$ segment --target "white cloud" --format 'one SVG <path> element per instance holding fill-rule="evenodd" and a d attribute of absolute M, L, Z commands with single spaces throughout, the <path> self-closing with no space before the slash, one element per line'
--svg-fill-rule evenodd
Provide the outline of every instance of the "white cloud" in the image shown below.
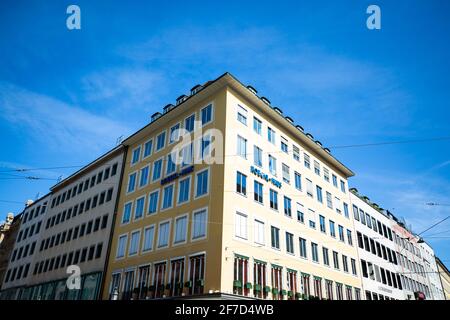
<path fill-rule="evenodd" d="M 23 132 L 28 137 L 36 141 L 39 145 L 43 145 L 69 152 L 75 152 L 73 150 L 94 152 L 98 153 L 114 146 L 116 137 L 122 134 L 126 135 L 130 133 L 130 129 L 118 122 L 89 112 L 77 107 L 63 102 L 48 96 L 30 91 L 10 83 L 0 82 L 0 117 L 14 125 L 19 135 Z M 65 148 L 59 148 L 62 144 Z"/>

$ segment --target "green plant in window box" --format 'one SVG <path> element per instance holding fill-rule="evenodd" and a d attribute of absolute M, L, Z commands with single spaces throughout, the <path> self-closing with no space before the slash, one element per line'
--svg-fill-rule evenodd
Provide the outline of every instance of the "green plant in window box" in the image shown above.
<path fill-rule="evenodd" d="M 272 294 L 277 295 L 279 292 L 280 291 L 276 288 L 273 288 L 272 290 Z"/>
<path fill-rule="evenodd" d="M 185 283 L 185 287 L 190 288 L 192 288 L 192 281 L 191 280 L 186 282 Z"/>
<path fill-rule="evenodd" d="M 291 297 L 293 296 L 293 292 L 292 291 L 288 291 L 287 294 L 290 298 Z"/>
<path fill-rule="evenodd" d="M 242 286 L 242 284 L 240 280 L 235 280 L 233 283 L 233 287 L 237 288 L 241 288 Z"/>
<path fill-rule="evenodd" d="M 251 289 L 252 287 L 252 283 L 248 282 L 245 284 L 245 288 L 247 289 Z"/>
<path fill-rule="evenodd" d="M 281 289 L 281 294 L 282 296 L 286 296 L 287 292 L 287 291 L 283 289 L 282 291 Z"/>
<path fill-rule="evenodd" d="M 302 300 L 310 300 L 307 298 L 309 298 L 306 294 L 302 294 Z"/>
<path fill-rule="evenodd" d="M 254 289 L 254 291 L 259 292 L 261 291 L 261 285 L 259 284 L 255 284 Z"/>
<path fill-rule="evenodd" d="M 271 290 L 270 286 L 265 286 L 264 288 L 264 292 L 267 293 L 269 293 Z"/>
<path fill-rule="evenodd" d="M 295 296 L 297 300 L 300 300 L 302 298 L 302 294 L 298 292 L 294 294 L 296 295 Z"/>
<path fill-rule="evenodd" d="M 204 286 L 204 279 L 198 279 L 196 283 L 198 286 Z"/>

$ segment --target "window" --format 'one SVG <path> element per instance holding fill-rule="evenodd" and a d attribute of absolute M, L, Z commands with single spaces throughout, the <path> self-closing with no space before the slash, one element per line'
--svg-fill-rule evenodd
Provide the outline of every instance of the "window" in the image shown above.
<path fill-rule="evenodd" d="M 255 180 L 254 183 L 254 200 L 260 203 L 263 203 L 263 185 Z"/>
<path fill-rule="evenodd" d="M 179 181 L 178 198 L 178 203 L 180 204 L 188 201 L 189 200 L 190 190 L 190 177 L 188 177 Z"/>
<path fill-rule="evenodd" d="M 154 226 L 151 226 L 144 229 L 143 250 L 142 248 L 143 252 L 145 252 L 153 250 L 154 232 Z"/>
<path fill-rule="evenodd" d="M 348 268 L 348 261 L 347 256 L 343 255 L 342 254 L 343 268 L 344 272 L 348 272 L 349 271 Z"/>
<path fill-rule="evenodd" d="M 260 221 L 255 219 L 255 231 L 254 229 L 255 236 L 255 240 L 254 238 L 255 243 L 257 243 L 263 245 L 265 244 L 264 229 L 264 222 Z"/>
<path fill-rule="evenodd" d="M 185 167 L 193 164 L 193 143 L 190 143 L 182 147 L 182 160 L 181 167 Z"/>
<path fill-rule="evenodd" d="M 180 132 L 180 124 L 178 123 L 176 124 L 170 128 L 169 143 L 170 144 L 179 140 Z"/>
<path fill-rule="evenodd" d="M 293 235 L 293 234 L 288 232 L 286 232 L 286 251 L 291 254 L 294 254 Z"/>
<path fill-rule="evenodd" d="M 310 169 L 310 156 L 308 154 L 304 153 L 304 166 L 309 169 Z"/>
<path fill-rule="evenodd" d="M 308 196 L 313 197 L 313 185 L 311 180 L 307 179 L 306 180 L 306 191 Z"/>
<path fill-rule="evenodd" d="M 262 167 L 262 148 L 261 150 L 258 146 L 254 145 L 254 165 L 260 167 Z"/>
<path fill-rule="evenodd" d="M 311 243 L 312 256 L 312 260 L 315 262 L 319 262 L 318 251 L 318 247 L 316 243 Z"/>
<path fill-rule="evenodd" d="M 164 186 L 163 193 L 163 200 L 161 209 L 167 209 L 172 207 L 173 205 L 173 192 L 174 186 L 173 184 L 165 187 Z"/>
<path fill-rule="evenodd" d="M 288 165 L 287 167 L 287 165 L 283 163 L 282 166 L 282 173 L 283 181 L 287 183 L 290 183 L 290 170 Z"/>
<path fill-rule="evenodd" d="M 162 163 L 162 159 L 159 159 L 155 161 L 153 165 L 153 170 L 152 181 L 155 181 L 161 178 Z"/>
<path fill-rule="evenodd" d="M 243 195 L 246 195 L 246 182 L 247 176 L 239 172 L 237 172 L 236 185 L 236 192 L 237 192 Z"/>
<path fill-rule="evenodd" d="M 238 104 L 237 111 L 237 120 L 241 122 L 242 124 L 247 125 L 247 110 L 241 106 L 239 105 Z"/>
<path fill-rule="evenodd" d="M 332 175 L 332 179 L 333 185 L 337 188 L 338 187 L 337 182 L 337 176 L 333 174 Z"/>
<path fill-rule="evenodd" d="M 314 160 L 314 172 L 318 175 L 320 176 L 321 174 L 320 169 L 320 165 L 318 161 Z"/>
<path fill-rule="evenodd" d="M 247 158 L 247 139 L 244 138 L 238 135 L 237 144 L 237 155 L 238 155 L 245 159 Z"/>
<path fill-rule="evenodd" d="M 158 151 L 164 148 L 165 144 L 166 136 L 166 132 L 164 131 L 158 135 L 156 139 L 157 139 L 156 150 L 157 151 Z"/>
<path fill-rule="evenodd" d="M 323 169 L 324 173 L 324 179 L 326 182 L 330 182 L 330 176 L 329 169 L 324 167 Z"/>
<path fill-rule="evenodd" d="M 149 194 L 149 199 L 148 214 L 153 214 L 157 212 L 158 204 L 159 190 L 156 190 Z"/>
<path fill-rule="evenodd" d="M 348 244 L 352 246 L 353 246 L 352 231 L 348 229 L 347 230 L 347 236 Z"/>
<path fill-rule="evenodd" d="M 275 209 L 273 210 L 278 210 L 278 192 L 272 189 L 271 188 L 269 192 L 270 194 L 270 208 Z"/>
<path fill-rule="evenodd" d="M 239 212 L 236 212 L 235 219 L 235 236 L 243 239 L 247 239 L 247 215 L 244 214 Z"/>
<path fill-rule="evenodd" d="M 341 180 L 340 181 L 341 191 L 344 193 L 346 193 L 346 186 L 345 181 Z"/>
<path fill-rule="evenodd" d="M 329 222 L 330 230 L 330 234 L 332 237 L 336 237 L 335 230 L 335 225 L 334 221 L 330 220 Z"/>
<path fill-rule="evenodd" d="M 132 165 L 136 164 L 140 159 L 141 146 L 140 148 L 140 146 L 138 147 L 137 148 L 133 150 L 132 155 Z"/>
<path fill-rule="evenodd" d="M 213 112 L 212 108 L 212 104 L 210 104 L 202 109 L 201 110 L 201 117 L 202 125 L 205 125 L 212 121 L 212 112 Z"/>
<path fill-rule="evenodd" d="M 186 241 L 187 231 L 187 216 L 183 216 L 178 218 L 175 220 L 175 232 L 174 243 L 176 244 L 181 243 Z"/>
<path fill-rule="evenodd" d="M 316 186 L 317 200 L 321 203 L 323 203 L 322 190 L 323 189 L 319 186 Z"/>
<path fill-rule="evenodd" d="M 297 172 L 294 173 L 295 179 L 295 188 L 301 191 L 302 189 L 301 179 L 301 175 Z"/>
<path fill-rule="evenodd" d="M 291 217 L 292 215 L 291 203 L 291 199 L 285 196 L 284 197 L 284 214 L 287 216 Z"/>
<path fill-rule="evenodd" d="M 300 152 L 298 147 L 294 145 L 293 146 L 293 156 L 294 160 L 299 161 L 300 161 Z"/>
<path fill-rule="evenodd" d="M 302 223 L 304 223 L 304 209 L 303 205 L 302 205 L 299 203 L 297 203 L 297 220 Z"/>
<path fill-rule="evenodd" d="M 177 156 L 173 153 L 169 153 L 167 156 L 166 167 L 166 176 L 167 176 L 175 172 L 176 170 L 176 166 L 175 162 L 173 158 Z"/>
<path fill-rule="evenodd" d="M 327 206 L 331 209 L 333 209 L 333 206 L 332 197 L 331 193 L 327 192 L 326 191 Z"/>
<path fill-rule="evenodd" d="M 127 235 L 123 235 L 119 237 L 118 242 L 116 257 L 116 259 L 122 258 L 125 256 L 125 252 L 127 240 Z"/>
<path fill-rule="evenodd" d="M 268 127 L 268 141 L 272 143 L 273 144 L 275 144 L 275 132 L 272 128 Z"/>
<path fill-rule="evenodd" d="M 323 257 L 323 261 L 324 265 L 329 266 L 329 252 L 327 248 L 323 247 L 322 246 Z"/>
<path fill-rule="evenodd" d="M 352 258 L 351 257 L 351 262 L 352 274 L 356 276 L 357 275 L 356 264 L 356 260 Z"/>
<path fill-rule="evenodd" d="M 194 130 L 195 118 L 195 114 L 192 115 L 185 119 L 185 124 L 184 128 L 189 132 L 195 131 Z"/>
<path fill-rule="evenodd" d="M 339 265 L 338 252 L 334 251 L 333 252 L 333 257 L 334 267 L 335 269 L 339 269 Z"/>
<path fill-rule="evenodd" d="M 170 227 L 170 221 L 166 221 L 168 222 L 163 222 L 159 224 L 158 239 L 158 246 L 159 248 L 168 246 L 169 237 Z"/>
<path fill-rule="evenodd" d="M 124 208 L 122 218 L 122 223 L 126 223 L 130 222 L 131 214 L 132 202 L 131 202 L 124 204 Z"/>
<path fill-rule="evenodd" d="M 144 145 L 144 151 L 143 158 L 145 158 L 151 155 L 152 154 L 153 144 L 153 140 L 151 140 L 147 141 Z"/>
<path fill-rule="evenodd" d="M 276 176 L 276 169 L 277 171 L 276 166 L 277 168 L 276 163 L 276 158 L 270 155 L 269 156 L 269 170 L 272 175 Z"/>
<path fill-rule="evenodd" d="M 253 128 L 255 132 L 259 135 L 261 135 L 262 131 L 261 128 L 262 130 L 262 124 L 261 120 L 257 119 L 259 118 L 254 117 L 253 120 Z"/>
<path fill-rule="evenodd" d="M 324 233 L 326 233 L 325 218 L 324 216 L 320 215 L 319 214 L 320 227 L 320 231 Z"/>
<path fill-rule="evenodd" d="M 196 175 L 196 197 L 199 197 L 207 194 L 209 189 L 208 188 L 208 180 L 209 170 L 203 170 L 205 171 L 198 172 Z"/>
<path fill-rule="evenodd" d="M 207 213 L 206 209 L 202 209 L 202 210 L 196 212 L 195 211 L 193 215 L 192 228 L 192 239 L 199 239 L 205 237 L 206 237 L 206 229 L 207 217 Z"/>
<path fill-rule="evenodd" d="M 277 228 L 273 226 L 271 226 L 271 244 L 272 248 L 279 249 L 280 249 L 279 236 L 279 228 Z"/>
<path fill-rule="evenodd" d="M 349 211 L 348 204 L 344 202 L 343 201 L 344 216 L 347 218 L 349 218 Z"/>
<path fill-rule="evenodd" d="M 127 191 L 129 193 L 134 191 L 135 190 L 136 182 L 136 177 L 137 173 L 136 172 L 129 175 Z"/>
<path fill-rule="evenodd" d="M 132 233 L 131 234 L 129 248 L 129 256 L 136 255 L 139 249 L 140 231 L 136 231 Z"/>
<path fill-rule="evenodd" d="M 339 225 L 338 224 L 339 237 L 340 241 L 345 242 L 344 234 L 344 230 L 343 226 Z"/>
<path fill-rule="evenodd" d="M 299 239 L 299 247 L 300 257 L 305 258 L 306 260 L 307 256 L 306 239 L 300 238 Z"/>
<path fill-rule="evenodd" d="M 354 219 L 358 221 L 359 221 L 359 210 L 357 206 L 353 205 L 353 211 Z"/>
<path fill-rule="evenodd" d="M 283 137 L 281 137 L 281 150 L 286 153 L 288 153 L 288 147 L 287 140 Z"/>
<path fill-rule="evenodd" d="M 144 211 L 145 196 L 136 200 L 136 204 L 135 209 L 134 219 L 137 219 L 142 218 Z"/>

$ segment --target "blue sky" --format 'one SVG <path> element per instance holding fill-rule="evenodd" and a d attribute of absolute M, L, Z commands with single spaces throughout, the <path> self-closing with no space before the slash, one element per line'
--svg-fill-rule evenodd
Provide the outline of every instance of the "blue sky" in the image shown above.
<path fill-rule="evenodd" d="M 0 1 L 0 148 L 0 200 L 21 202 L 45 194 L 55 181 L 15 179 L 22 173 L 6 172 L 12 168 L 43 168 L 86 164 L 115 145 L 117 137 L 129 134 L 147 124 L 151 115 L 198 83 L 202 83 L 229 71 L 244 83 L 252 85 L 327 146 L 449 137 L 450 65 L 449 59 L 450 1 L 373 1 L 381 7 L 382 30 L 372 32 L 366 28 L 366 9 L 372 2 L 362 0 L 348 1 L 274 1 L 163 1 L 72 1 Z M 383 207 L 406 219 L 417 233 L 450 214 L 450 206 L 425 206 L 427 202 L 450 204 L 450 139 L 430 142 L 353 148 L 331 148 L 334 154 L 357 174 L 349 182 Z M 423 235 L 442 259 L 450 265 L 449 239 L 450 220 Z M 65 27 L 66 9 L 72 3 L 81 7 L 81 30 L 70 31 Z M 24 174 L 53 179 L 70 174 L 74 169 L 44 169 Z M 0 202 L 0 221 L 9 212 L 20 212 L 23 204 Z"/>

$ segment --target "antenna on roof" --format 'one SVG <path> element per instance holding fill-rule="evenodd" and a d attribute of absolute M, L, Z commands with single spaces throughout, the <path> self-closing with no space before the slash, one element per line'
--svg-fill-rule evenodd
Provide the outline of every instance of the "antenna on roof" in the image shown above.
<path fill-rule="evenodd" d="M 40 192 L 38 192 L 35 197 L 36 200 L 39 199 L 40 195 Z"/>
<path fill-rule="evenodd" d="M 59 183 L 62 179 L 62 175 L 60 175 L 57 179 L 57 183 Z"/>
<path fill-rule="evenodd" d="M 119 136 L 116 140 L 116 146 L 120 144 L 123 140 L 123 135 Z"/>

